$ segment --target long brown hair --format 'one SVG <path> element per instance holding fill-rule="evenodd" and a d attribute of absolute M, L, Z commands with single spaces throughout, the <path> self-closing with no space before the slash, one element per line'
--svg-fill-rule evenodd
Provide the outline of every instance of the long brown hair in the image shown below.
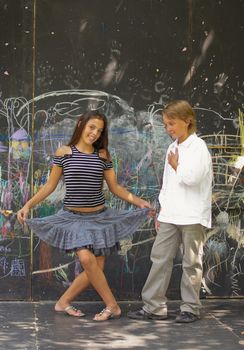
<path fill-rule="evenodd" d="M 183 100 L 176 100 L 171 102 L 166 105 L 162 112 L 162 114 L 168 117 L 168 118 L 177 119 L 175 118 L 180 119 L 184 121 L 189 122 L 188 129 L 189 134 L 194 134 L 192 133 L 196 132 L 197 127 L 196 122 L 196 116 L 194 111 L 190 104 L 187 101 Z"/>
<path fill-rule="evenodd" d="M 103 149 L 106 153 L 107 159 L 110 159 L 110 155 L 108 149 L 108 124 L 106 116 L 96 110 L 92 110 L 94 111 L 87 111 L 83 114 L 82 114 L 77 122 L 77 123 L 72 136 L 70 140 L 67 145 L 70 146 L 75 145 L 77 144 L 88 121 L 92 119 L 99 119 L 103 121 L 104 125 L 103 130 L 98 140 L 93 144 L 94 148 L 98 151 Z"/>

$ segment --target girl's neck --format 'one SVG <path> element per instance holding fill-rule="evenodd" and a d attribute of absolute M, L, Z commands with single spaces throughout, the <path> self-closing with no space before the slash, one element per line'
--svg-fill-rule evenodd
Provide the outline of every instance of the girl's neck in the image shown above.
<path fill-rule="evenodd" d="M 94 152 L 94 148 L 93 145 L 89 145 L 85 144 L 82 142 L 78 142 L 75 146 L 78 150 L 79 151 L 83 153 L 92 153 Z"/>

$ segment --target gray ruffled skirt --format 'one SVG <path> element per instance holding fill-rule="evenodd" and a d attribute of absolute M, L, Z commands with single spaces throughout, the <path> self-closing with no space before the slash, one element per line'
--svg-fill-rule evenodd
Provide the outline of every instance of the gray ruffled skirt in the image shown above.
<path fill-rule="evenodd" d="M 27 224 L 40 239 L 53 246 L 65 251 L 75 251 L 78 249 L 88 249 L 96 255 L 109 255 L 113 251 L 119 250 L 119 241 L 131 237 L 137 230 L 142 223 L 147 217 L 149 210 L 148 208 L 140 209 L 136 209 L 131 211 L 123 210 L 118 210 L 109 208 L 105 208 L 96 212 L 84 213 L 63 209 L 59 210 L 56 214 L 49 216 L 40 218 L 26 219 Z"/>

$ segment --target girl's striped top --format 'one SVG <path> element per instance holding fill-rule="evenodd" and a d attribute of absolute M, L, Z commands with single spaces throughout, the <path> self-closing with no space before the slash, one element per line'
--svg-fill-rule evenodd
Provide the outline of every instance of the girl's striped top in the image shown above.
<path fill-rule="evenodd" d="M 68 154 L 63 156 L 55 156 L 52 163 L 63 168 L 63 174 L 66 187 L 66 192 L 64 200 L 64 206 L 85 208 L 83 207 L 95 207 L 105 203 L 104 195 L 102 190 L 103 188 L 104 171 L 113 168 L 113 165 L 111 161 L 106 161 L 100 158 L 97 151 L 91 154 L 81 153 L 75 146 L 71 146 L 72 154 Z"/>

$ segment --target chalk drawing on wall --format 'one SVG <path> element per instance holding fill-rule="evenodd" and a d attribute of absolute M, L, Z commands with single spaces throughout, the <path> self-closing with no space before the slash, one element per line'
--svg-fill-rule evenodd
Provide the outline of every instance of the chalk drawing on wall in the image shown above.
<path fill-rule="evenodd" d="M 2 101 L 1 117 L 4 121 L 1 136 L 0 155 L 5 167 L 1 167 L 0 193 L 1 197 L 1 243 L 3 248 L 0 252 L 2 259 L 0 263 L 0 271 L 20 277 L 26 270 L 21 256 L 6 261 L 9 252 L 4 244 L 15 239 L 28 239 L 28 234 L 22 231 L 16 223 L 16 212 L 30 195 L 30 155 L 33 154 L 33 190 L 34 194 L 47 181 L 52 163 L 52 158 L 57 147 L 67 142 L 78 118 L 86 109 L 98 109 L 107 115 L 109 122 L 109 143 L 115 169 L 119 182 L 131 191 L 158 206 L 157 198 L 161 185 L 165 151 L 171 141 L 162 126 L 161 113 L 162 105 L 156 102 L 147 106 L 145 110 L 136 111 L 125 101 L 117 97 L 97 90 L 73 90 L 53 91 L 41 95 L 30 101 L 21 98 Z M 218 113 L 196 106 L 196 112 L 201 114 L 199 121 L 200 136 L 206 140 L 213 158 L 214 173 L 213 204 L 214 227 L 209 232 L 205 248 L 205 273 L 202 287 L 210 295 L 215 292 L 215 287 L 221 287 L 221 283 L 218 279 L 224 269 L 232 274 L 230 292 L 234 295 L 238 295 L 240 289 L 239 278 L 243 273 L 243 192 L 243 114 L 239 110 L 239 121 L 236 125 L 236 135 L 225 134 L 226 123 L 232 122 Z M 138 232 L 135 241 L 129 240 L 122 242 L 121 258 L 125 260 L 125 273 L 135 274 L 141 259 L 141 248 L 150 245 L 155 237 L 153 221 L 148 220 Z M 34 210 L 34 215 L 50 215 L 60 207 L 64 193 L 64 185 L 61 180 L 57 189 L 51 196 Z M 34 275 L 51 271 L 59 282 L 67 286 L 70 282 L 68 268 L 73 265 L 75 275 L 79 272 L 75 258 L 71 255 L 70 262 L 34 271 Z M 105 193 L 108 206 L 131 209 L 131 206 L 110 194 L 105 187 Z M 210 135 L 204 132 L 204 124 L 211 124 L 213 117 L 218 121 L 218 131 Z M 35 102 L 35 113 L 33 117 L 34 130 L 30 133 L 30 105 Z M 40 241 L 36 239 L 34 249 L 39 246 Z M 128 252 L 133 262 L 128 261 Z M 234 241 L 231 247 L 229 240 Z"/>
<path fill-rule="evenodd" d="M 8 98 L 0 102 L 0 124 L 1 128 L 0 139 L 0 248 L 0 279 L 11 277 L 17 278 L 26 276 L 27 267 L 26 260 L 30 254 L 28 250 L 29 242 L 29 233 L 18 225 L 16 218 L 16 212 L 26 201 L 29 197 L 30 191 L 31 138 L 30 132 L 31 122 L 30 106 L 24 97 L 19 97 L 15 98 Z"/>

